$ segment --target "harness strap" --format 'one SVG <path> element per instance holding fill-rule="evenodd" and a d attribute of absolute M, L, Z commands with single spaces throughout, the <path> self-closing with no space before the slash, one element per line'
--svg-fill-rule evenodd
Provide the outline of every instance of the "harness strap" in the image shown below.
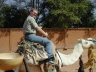
<path fill-rule="evenodd" d="M 56 48 L 56 53 L 57 53 L 62 63 L 63 63 L 63 62 Z M 63 67 L 63 64 L 60 66 Z"/>

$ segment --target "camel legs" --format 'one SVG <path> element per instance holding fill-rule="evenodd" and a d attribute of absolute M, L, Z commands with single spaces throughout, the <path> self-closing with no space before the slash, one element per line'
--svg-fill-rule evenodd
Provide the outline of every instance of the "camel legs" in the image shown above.
<path fill-rule="evenodd" d="M 93 72 L 93 71 L 90 67 L 89 72 Z"/>
<path fill-rule="evenodd" d="M 41 70 L 41 72 L 45 72 L 44 65 L 44 63 L 39 65 Z"/>

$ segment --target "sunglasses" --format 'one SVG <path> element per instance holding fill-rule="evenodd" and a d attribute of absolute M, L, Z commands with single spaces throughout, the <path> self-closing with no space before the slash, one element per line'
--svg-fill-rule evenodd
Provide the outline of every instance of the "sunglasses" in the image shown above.
<path fill-rule="evenodd" d="M 34 15 L 37 15 L 39 13 L 33 12 Z"/>

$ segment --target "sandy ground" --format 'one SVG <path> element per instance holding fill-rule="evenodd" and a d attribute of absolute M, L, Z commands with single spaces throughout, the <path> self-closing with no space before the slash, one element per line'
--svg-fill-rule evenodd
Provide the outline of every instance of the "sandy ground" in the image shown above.
<path fill-rule="evenodd" d="M 72 65 L 68 66 L 64 66 L 61 68 L 61 72 L 78 72 L 79 66 L 79 60 Z M 87 55 L 88 49 L 84 49 L 84 51 L 82 55 L 83 64 L 84 63 L 88 61 Z M 65 50 L 61 49 L 57 49 L 60 50 L 58 51 L 64 54 L 68 54 L 72 53 L 73 49 L 69 49 Z M 86 71 L 84 72 L 89 72 L 89 68 L 88 68 L 84 70 Z M 95 66 L 94 72 L 96 72 L 96 68 Z M 93 50 L 96 52 L 96 49 Z M 0 72 L 2 72 L 1 70 Z M 96 64 L 95 63 L 95 65 L 96 65 Z"/>

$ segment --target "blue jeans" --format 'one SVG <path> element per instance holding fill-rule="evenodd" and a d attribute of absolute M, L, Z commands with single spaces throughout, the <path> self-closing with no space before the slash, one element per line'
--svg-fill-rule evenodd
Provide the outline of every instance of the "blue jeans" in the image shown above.
<path fill-rule="evenodd" d="M 44 46 L 47 53 L 48 57 L 49 58 L 53 57 L 52 50 L 52 45 L 51 41 L 46 38 L 40 37 L 41 36 L 36 36 L 36 34 L 27 34 L 29 35 L 25 35 L 25 40 L 28 40 L 29 41 L 38 43 Z"/>

